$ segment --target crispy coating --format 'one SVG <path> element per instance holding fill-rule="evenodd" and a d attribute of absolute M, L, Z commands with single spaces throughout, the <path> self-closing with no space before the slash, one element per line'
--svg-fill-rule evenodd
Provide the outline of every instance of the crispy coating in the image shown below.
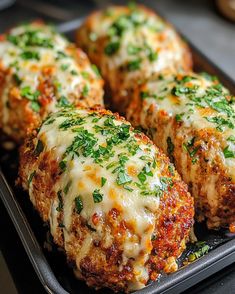
<path fill-rule="evenodd" d="M 28 137 L 20 152 L 20 180 L 24 189 L 29 191 L 31 200 L 45 222 L 49 222 L 52 235 L 56 244 L 63 248 L 71 265 L 73 264 L 75 273 L 78 278 L 86 281 L 89 286 L 97 288 L 108 287 L 115 291 L 122 291 L 129 292 L 143 287 L 150 280 L 155 280 L 162 271 L 168 273 L 177 270 L 176 258 L 180 256 L 185 247 L 193 221 L 194 212 L 193 205 L 193 200 L 184 184 L 166 156 L 152 144 L 150 140 L 142 133 L 136 133 L 124 119 L 108 110 L 89 110 L 63 111 L 49 117 L 37 132 Z M 101 158 L 98 150 L 102 150 Z M 108 145 L 105 147 L 104 138 Z M 119 158 L 119 165 L 115 164 Z M 108 156 L 104 155 L 109 152 Z"/>
<path fill-rule="evenodd" d="M 77 44 L 82 47 L 89 57 L 99 68 L 106 83 L 106 87 L 110 95 L 114 109 L 124 114 L 135 86 L 147 79 L 155 73 L 186 71 L 191 69 L 192 65 L 191 54 L 187 46 L 175 31 L 173 27 L 162 19 L 151 10 L 141 5 L 133 8 L 122 6 L 112 6 L 100 11 L 91 14 L 77 32 L 76 36 Z"/>
<path fill-rule="evenodd" d="M 58 107 L 71 105 L 71 104 L 89 107 L 99 104 L 103 105 L 103 82 L 94 70 L 85 54 L 82 50 L 77 48 L 63 37 L 54 31 L 54 29 L 39 22 L 35 22 L 26 25 L 22 25 L 14 28 L 5 34 L 0 36 L 0 128 L 17 142 L 21 142 L 26 135 L 26 133 L 34 128 L 51 112 L 55 111 Z"/>
<path fill-rule="evenodd" d="M 190 74 L 160 77 L 155 77 L 139 87 L 136 92 L 127 112 L 127 117 L 134 125 L 143 127 L 154 141 L 170 158 L 175 165 L 177 170 L 188 185 L 191 193 L 195 200 L 196 216 L 199 221 L 206 219 L 209 228 L 227 227 L 235 221 L 235 132 L 235 100 L 227 90 L 221 86 L 216 78 L 204 73 L 200 75 L 189 73 Z"/>

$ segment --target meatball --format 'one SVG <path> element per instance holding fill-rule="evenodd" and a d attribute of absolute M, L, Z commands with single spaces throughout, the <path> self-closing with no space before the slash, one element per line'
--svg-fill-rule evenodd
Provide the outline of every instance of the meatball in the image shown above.
<path fill-rule="evenodd" d="M 124 114 L 134 87 L 155 73 L 160 73 L 176 71 L 185 71 L 190 70 L 192 66 L 191 53 L 186 45 L 175 31 L 173 27 L 162 19 L 152 11 L 142 6 L 131 7 L 119 6 L 112 6 L 104 10 L 96 12 L 89 16 L 85 22 L 77 32 L 76 36 L 77 44 L 82 47 L 89 57 L 100 69 L 111 97 L 114 108 Z"/>
<path fill-rule="evenodd" d="M 54 29 L 39 22 L 36 22 L 19 26 L 14 28 L 7 33 L 0 36 L 0 128 L 17 142 L 21 142 L 27 132 L 36 126 L 51 112 L 62 106 L 79 105 L 87 107 L 91 107 L 97 104 L 103 104 L 103 81 L 97 74 L 96 68 L 92 67 L 85 54 L 79 49 L 69 42 L 62 36 L 55 32 Z"/>
<path fill-rule="evenodd" d="M 228 90 L 223 87 L 216 78 L 205 73 L 201 75 L 190 73 L 185 74 L 158 76 L 139 86 L 134 95 L 131 103 L 127 112 L 127 117 L 135 126 L 139 125 L 144 128 L 159 148 L 168 154 L 183 179 L 188 185 L 195 202 L 197 219 L 201 220 L 206 219 L 209 228 L 227 227 L 235 221 L 235 99 Z"/>
<path fill-rule="evenodd" d="M 193 222 L 194 210 L 193 199 L 187 190 L 186 186 L 166 156 L 143 134 L 133 129 L 130 124 L 118 115 L 106 110 L 94 109 L 64 109 L 56 113 L 52 113 L 26 140 L 20 151 L 20 181 L 24 189 L 28 191 L 32 202 L 44 221 L 49 223 L 51 233 L 56 244 L 63 248 L 69 262 L 73 264 L 75 273 L 78 278 L 86 281 L 88 285 L 97 288 L 108 287 L 116 291 L 123 291 L 127 292 L 143 288 L 149 280 L 155 280 L 162 271 L 168 273 L 177 270 L 176 260 L 185 248 Z"/>

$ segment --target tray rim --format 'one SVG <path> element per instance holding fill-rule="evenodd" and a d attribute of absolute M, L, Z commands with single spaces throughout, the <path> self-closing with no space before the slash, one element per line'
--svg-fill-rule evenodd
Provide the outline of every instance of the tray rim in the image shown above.
<path fill-rule="evenodd" d="M 149 285 L 142 289 L 134 292 L 134 293 L 145 294 L 151 294 L 164 293 L 173 294 L 179 293 L 189 288 L 231 264 L 235 262 L 235 238 L 225 243 L 214 249 L 204 256 L 200 258 L 191 264 L 181 268 L 176 272 L 169 275 L 163 280 L 153 282 Z M 62 294 L 69 294 L 58 281 L 53 272 L 38 242 L 24 213 L 4 175 L 0 167 L 0 197 L 13 223 L 20 238 L 24 248 L 39 279 L 47 293 L 51 294 L 55 293 Z M 233 79 L 203 53 L 176 28 L 176 31 L 181 35 L 188 45 L 191 51 L 193 56 L 195 55 L 208 64 L 216 73 L 228 89 L 229 88 L 235 95 L 235 80 Z M 85 17 L 79 17 L 72 20 L 57 25 L 58 31 L 65 34 L 73 31 L 80 25 L 84 18 Z"/>

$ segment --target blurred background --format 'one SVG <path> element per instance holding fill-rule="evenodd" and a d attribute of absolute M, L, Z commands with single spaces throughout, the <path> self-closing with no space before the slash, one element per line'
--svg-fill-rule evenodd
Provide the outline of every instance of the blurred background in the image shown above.
<path fill-rule="evenodd" d="M 235 21 L 235 0 L 148 0 L 144 1 L 135 1 L 151 7 L 171 22 L 178 28 L 180 32 L 217 65 L 235 80 L 235 23 L 232 19 Z M 38 0 L 34 1 L 20 0 L 0 0 L 0 31 L 4 31 L 7 28 L 23 21 L 40 17 L 49 21 L 59 23 L 69 21 L 84 16 L 92 10 L 104 7 L 111 3 L 119 4 L 127 4 L 129 1 L 87 0 L 83 1 L 75 0 Z M 226 14 L 229 18 L 222 16 Z M 223 15 L 218 11 L 223 11 Z"/>

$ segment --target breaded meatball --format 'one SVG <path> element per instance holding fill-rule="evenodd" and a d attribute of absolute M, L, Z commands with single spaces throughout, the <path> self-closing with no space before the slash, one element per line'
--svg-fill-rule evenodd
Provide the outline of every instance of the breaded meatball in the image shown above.
<path fill-rule="evenodd" d="M 36 126 L 51 112 L 62 106 L 79 105 L 90 107 L 96 104 L 103 104 L 103 82 L 96 72 L 96 68 L 92 67 L 89 61 L 84 53 L 66 40 L 63 36 L 55 32 L 53 28 L 38 22 L 28 24 L 19 26 L 14 28 L 7 33 L 0 36 L 0 128 L 17 142 L 21 142 L 27 132 Z"/>
<path fill-rule="evenodd" d="M 158 147 L 168 154 L 184 181 L 188 184 L 190 192 L 194 196 L 198 220 L 206 219 L 209 228 L 226 227 L 235 222 L 235 99 L 228 90 L 223 87 L 216 78 L 205 73 L 201 75 L 191 73 L 182 75 L 181 74 L 155 77 L 137 88 L 127 113 L 127 117 L 135 126 L 139 125 L 145 129 Z"/>
<path fill-rule="evenodd" d="M 95 288 L 108 287 L 116 291 L 130 292 L 144 287 L 149 280 L 155 280 L 162 271 L 168 273 L 177 270 L 176 260 L 185 248 L 193 222 L 194 211 L 193 199 L 188 192 L 186 186 L 166 156 L 143 134 L 133 129 L 129 123 L 117 115 L 109 111 L 96 109 L 90 110 L 85 109 L 65 110 L 51 114 L 43 123 L 40 128 L 28 137 L 20 152 L 20 180 L 24 189 L 28 191 L 32 202 L 44 221 L 49 223 L 51 233 L 56 244 L 63 248 L 69 262 L 73 265 L 76 276 Z"/>
<path fill-rule="evenodd" d="M 171 25 L 166 22 L 152 11 L 142 6 L 137 6 L 133 8 L 122 6 L 112 6 L 101 11 L 96 12 L 90 15 L 78 31 L 76 35 L 77 44 L 82 47 L 89 57 L 100 69 L 111 97 L 114 106 L 117 111 L 124 113 L 129 102 L 134 88 L 140 83 L 155 73 L 160 73 L 176 71 L 186 71 L 191 69 L 192 63 L 190 51 Z"/>

